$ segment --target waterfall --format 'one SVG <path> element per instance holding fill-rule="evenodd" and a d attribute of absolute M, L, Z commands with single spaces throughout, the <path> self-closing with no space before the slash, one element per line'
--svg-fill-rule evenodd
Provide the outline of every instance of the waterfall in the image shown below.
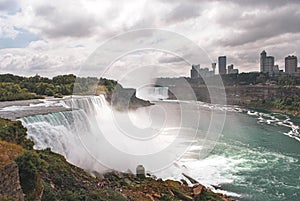
<path fill-rule="evenodd" d="M 28 136 L 34 143 L 34 148 L 39 150 L 49 148 L 53 151 L 62 155 L 70 162 L 85 169 L 103 169 L 103 166 L 95 162 L 95 157 L 90 154 L 87 146 L 98 146 L 97 142 L 98 138 L 93 138 L 93 134 L 99 132 L 96 124 L 93 124 L 96 118 L 93 118 L 101 108 L 105 107 L 108 108 L 106 101 L 104 96 L 91 97 L 75 97 L 62 100 L 62 104 L 73 110 L 46 114 L 47 115 L 37 115 L 20 118 L 22 123 L 27 129 Z"/>
<path fill-rule="evenodd" d="M 153 101 L 163 99 L 167 99 L 168 97 L 168 87 L 144 87 L 137 90 L 137 97 L 143 99 Z"/>
<path fill-rule="evenodd" d="M 171 105 L 174 109 L 169 109 L 170 104 L 164 104 L 160 106 L 142 107 L 135 111 L 121 112 L 115 110 L 106 102 L 105 98 L 102 94 L 101 96 L 74 97 L 61 100 L 61 104 L 73 110 L 54 113 L 24 117 L 20 119 L 25 127 L 28 129 L 28 137 L 33 140 L 35 149 L 40 149 L 51 148 L 51 150 L 65 156 L 68 161 L 75 165 L 90 171 L 103 171 L 109 169 L 114 169 L 120 171 L 135 170 L 137 165 L 142 164 L 149 170 L 153 172 L 169 165 L 185 151 L 187 145 L 181 145 L 182 141 L 183 135 L 187 136 L 195 133 L 190 127 L 185 130 L 177 126 L 182 124 L 180 106 L 177 104 Z M 169 110 L 172 114 L 168 114 Z"/>

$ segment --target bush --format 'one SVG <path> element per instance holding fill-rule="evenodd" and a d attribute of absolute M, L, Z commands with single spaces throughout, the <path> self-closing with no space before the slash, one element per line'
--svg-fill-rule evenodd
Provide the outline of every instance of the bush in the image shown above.
<path fill-rule="evenodd" d="M 34 144 L 33 143 L 32 141 L 26 138 L 27 134 L 27 129 L 24 127 L 20 121 L 11 121 L 0 118 L 0 140 L 1 140 L 17 144 L 22 146 L 27 149 L 32 149 Z"/>
<path fill-rule="evenodd" d="M 54 94 L 54 98 L 63 98 L 63 95 L 59 93 L 55 93 L 57 94 Z"/>
<path fill-rule="evenodd" d="M 17 163 L 19 168 L 20 180 L 23 191 L 25 194 L 29 194 L 35 190 L 38 186 L 38 177 L 39 173 L 42 169 L 47 167 L 47 163 L 44 160 L 40 159 L 39 155 L 34 151 L 30 151 L 26 151 L 24 152 L 15 159 L 16 163 Z"/>

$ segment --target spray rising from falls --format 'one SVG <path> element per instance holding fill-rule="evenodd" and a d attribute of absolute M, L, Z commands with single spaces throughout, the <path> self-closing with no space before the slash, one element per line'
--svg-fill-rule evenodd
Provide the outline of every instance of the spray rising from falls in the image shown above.
<path fill-rule="evenodd" d="M 38 115 L 21 118 L 22 123 L 28 130 L 28 137 L 34 141 L 36 149 L 41 149 L 50 148 L 55 152 L 59 153 L 66 157 L 68 161 L 78 166 L 91 171 L 101 171 L 109 169 L 115 169 L 121 171 L 125 171 L 128 169 L 134 170 L 138 164 L 146 165 L 148 170 L 157 170 L 168 165 L 173 162 L 174 158 L 181 154 L 187 145 L 181 145 L 180 136 L 181 128 L 176 128 L 180 119 L 172 118 L 172 120 L 166 120 L 164 110 L 155 106 L 151 107 L 141 108 L 135 111 L 127 112 L 119 112 L 112 109 L 106 101 L 104 96 L 90 96 L 88 97 L 74 97 L 70 99 L 64 99 L 62 105 L 72 108 L 72 110 L 44 115 Z M 184 135 L 195 132 L 187 130 Z"/>

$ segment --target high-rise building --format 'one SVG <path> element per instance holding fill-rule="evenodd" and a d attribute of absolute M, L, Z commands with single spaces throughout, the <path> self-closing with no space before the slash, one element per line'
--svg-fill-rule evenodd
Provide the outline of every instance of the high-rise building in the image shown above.
<path fill-rule="evenodd" d="M 290 72 L 297 72 L 297 57 L 293 55 L 292 56 L 288 55 L 290 56 L 285 57 L 285 72 L 289 73 Z"/>
<path fill-rule="evenodd" d="M 260 71 L 264 73 L 266 73 L 273 74 L 274 64 L 274 60 L 275 60 L 273 56 L 267 56 L 267 54 L 265 50 L 263 50 L 260 55 Z"/>
<path fill-rule="evenodd" d="M 222 56 L 218 57 L 218 64 L 219 70 L 219 74 L 222 75 L 226 74 L 226 56 Z"/>
<path fill-rule="evenodd" d="M 228 65 L 227 70 L 228 68 L 227 72 L 228 70 L 227 74 L 238 74 L 239 70 L 238 72 L 238 69 L 234 69 L 234 65 L 233 64 L 229 64 L 231 65 Z"/>
<path fill-rule="evenodd" d="M 200 64 L 196 65 L 194 64 L 192 65 L 191 74 L 191 78 L 194 79 L 198 78 L 201 76 L 199 75 L 200 69 Z"/>

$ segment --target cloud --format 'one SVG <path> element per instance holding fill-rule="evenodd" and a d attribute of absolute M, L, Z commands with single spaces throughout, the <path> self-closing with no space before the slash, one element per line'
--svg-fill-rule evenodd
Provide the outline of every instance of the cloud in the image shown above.
<path fill-rule="evenodd" d="M 19 5 L 17 0 L 0 0 L 0 12 L 6 12 L 4 13 L 12 14 L 19 10 Z"/>
<path fill-rule="evenodd" d="M 145 28 L 160 28 L 180 34 L 191 40 L 205 50 L 210 57 L 212 61 L 216 61 L 219 55 L 227 55 L 228 62 L 232 63 L 242 71 L 257 70 L 259 65 L 257 60 L 261 51 L 265 48 L 270 55 L 274 55 L 278 59 L 278 63 L 282 64 L 282 58 L 288 54 L 300 52 L 300 30 L 299 26 L 300 12 L 300 1 L 292 0 L 288 1 L 274 0 L 270 1 L 262 0 L 245 1 L 241 0 L 186 0 L 184 3 L 180 1 L 164 0 L 143 1 L 139 0 L 128 1 L 104 0 L 100 1 L 90 0 L 79 0 L 75 2 L 71 0 L 63 0 L 59 2 L 32 0 L 23 1 L 11 0 L 0 0 L 0 47 L 1 57 L 1 72 L 12 71 L 18 73 L 31 74 L 38 71 L 50 75 L 66 72 L 76 71 L 90 54 L 107 39 L 127 31 Z M 169 55 L 163 56 L 154 57 L 160 65 L 182 65 L 177 58 Z M 150 36 L 137 35 L 127 39 L 124 43 L 120 42 L 115 46 L 132 45 L 130 41 L 138 37 L 141 44 L 150 39 L 155 43 L 162 42 Z M 125 66 L 141 60 L 137 57 L 122 60 Z M 201 61 L 202 57 L 196 56 L 202 66 L 209 65 Z M 187 47 L 182 47 L 184 53 Z M 21 32 L 28 32 L 27 36 Z M 10 56 L 4 57 L 8 52 Z M 167 38 L 166 43 L 171 40 Z"/>
<path fill-rule="evenodd" d="M 239 5 L 242 7 L 250 7 L 268 8 L 270 9 L 284 6 L 289 5 L 296 4 L 300 4 L 300 2 L 297 0 L 272 0 L 272 2 L 271 2 L 268 0 L 253 0 L 249 1 L 241 0 L 231 0 L 226 2 L 231 2 Z"/>
<path fill-rule="evenodd" d="M 300 28 L 299 24 L 300 12 L 298 12 L 300 5 L 296 6 L 298 7 L 287 5 L 289 6 L 282 7 L 272 10 L 268 10 L 262 9 L 258 11 L 248 13 L 247 11 L 240 13 L 240 16 L 233 15 L 231 18 L 226 18 L 219 21 L 226 28 L 226 22 L 232 22 L 231 31 L 223 38 L 219 42 L 227 46 L 237 46 L 249 43 L 258 41 L 263 39 L 267 39 L 272 37 L 287 33 L 300 33 Z"/>
<path fill-rule="evenodd" d="M 193 18 L 199 17 L 201 14 L 201 10 L 199 6 L 199 4 L 195 4 L 187 3 L 186 2 L 178 5 L 169 13 L 166 15 L 165 19 L 164 19 L 166 23 L 175 23 L 187 20 Z"/>
<path fill-rule="evenodd" d="M 94 28 L 97 24 L 97 22 L 93 15 L 88 15 L 84 14 L 85 11 L 81 9 L 79 4 L 76 4 L 67 9 L 66 10 L 63 6 L 45 5 L 38 6 L 34 8 L 34 12 L 36 17 L 42 20 L 42 23 L 35 25 L 36 28 L 40 29 L 42 35 L 47 36 L 51 38 L 62 37 L 86 37 L 90 36 L 93 32 Z"/>
<path fill-rule="evenodd" d="M 172 63 L 183 62 L 184 60 L 182 58 L 173 56 L 174 57 L 169 57 L 165 55 L 163 55 L 163 56 L 159 58 L 159 63 Z"/>
<path fill-rule="evenodd" d="M 0 22 L 0 38 L 8 38 L 12 39 L 16 38 L 16 37 L 18 34 L 18 32 L 12 25 L 8 24 L 6 19 L 1 19 Z"/>

